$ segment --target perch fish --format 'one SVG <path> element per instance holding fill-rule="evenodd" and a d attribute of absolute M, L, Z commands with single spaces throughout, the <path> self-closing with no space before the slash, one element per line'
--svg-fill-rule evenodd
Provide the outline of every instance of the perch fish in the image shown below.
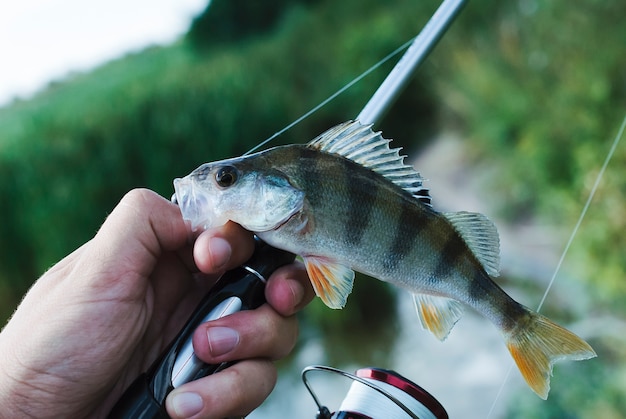
<path fill-rule="evenodd" d="M 462 313 L 463 304 L 470 306 L 490 320 L 501 332 L 508 348 L 526 382 L 544 400 L 548 395 L 553 363 L 558 360 L 583 360 L 596 356 L 592 348 L 579 337 L 512 299 L 492 279 L 499 271 L 499 238 L 494 224 L 481 214 L 468 212 L 440 213 L 432 208 L 429 194 L 419 173 L 405 163 L 398 149 L 390 149 L 388 140 L 357 121 L 348 121 L 329 130 L 305 145 L 285 145 L 241 157 L 203 164 L 186 177 L 174 181 L 176 198 L 184 218 L 197 230 L 216 227 L 230 220 L 253 232 L 270 245 L 300 255 L 317 294 L 330 308 L 342 308 L 352 288 L 355 270 L 407 290 L 413 295 L 420 323 L 440 340 L 444 340 Z"/>

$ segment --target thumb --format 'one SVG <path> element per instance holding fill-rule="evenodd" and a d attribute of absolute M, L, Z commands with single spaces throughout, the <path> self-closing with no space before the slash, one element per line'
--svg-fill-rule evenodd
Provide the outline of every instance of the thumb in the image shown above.
<path fill-rule="evenodd" d="M 90 243 L 82 260 L 108 274 L 98 275 L 96 281 L 118 281 L 127 280 L 129 275 L 144 278 L 150 275 L 159 257 L 165 252 L 177 250 L 185 246 L 191 239 L 191 231 L 182 218 L 178 207 L 154 192 L 146 189 L 135 189 L 126 194 L 105 221 L 96 235 Z M 92 285 L 108 286 L 112 283 L 101 283 Z"/>

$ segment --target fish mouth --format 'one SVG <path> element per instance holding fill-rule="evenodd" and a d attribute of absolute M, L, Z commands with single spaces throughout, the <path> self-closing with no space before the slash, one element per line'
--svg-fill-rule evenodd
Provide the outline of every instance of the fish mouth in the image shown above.
<path fill-rule="evenodd" d="M 215 204 L 208 193 L 195 185 L 188 175 L 187 177 L 181 178 L 174 179 L 174 188 L 175 192 L 171 200 L 179 206 L 183 219 L 190 223 L 192 231 L 196 231 L 200 229 L 206 229 L 214 226 L 214 221 L 216 217 L 212 217 Z"/>

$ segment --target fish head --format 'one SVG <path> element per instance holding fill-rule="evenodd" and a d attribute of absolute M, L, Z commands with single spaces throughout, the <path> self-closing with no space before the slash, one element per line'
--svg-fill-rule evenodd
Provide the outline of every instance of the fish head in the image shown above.
<path fill-rule="evenodd" d="M 206 229 L 221 226 L 230 220 L 253 232 L 267 231 L 277 228 L 302 209 L 304 201 L 304 192 L 291 185 L 287 176 L 269 165 L 261 165 L 253 156 L 244 157 L 203 164 L 188 175 L 174 180 L 175 197 L 184 219 L 189 221 L 193 230 Z"/>

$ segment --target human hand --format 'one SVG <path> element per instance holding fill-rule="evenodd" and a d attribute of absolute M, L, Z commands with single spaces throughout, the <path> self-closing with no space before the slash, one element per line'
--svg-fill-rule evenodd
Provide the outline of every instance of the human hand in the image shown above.
<path fill-rule="evenodd" d="M 0 368 L 4 376 L 0 381 L 1 417 L 105 417 L 122 393 L 139 374 L 147 369 L 175 336 L 200 300 L 223 271 L 240 265 L 252 254 L 253 246 L 252 234 L 231 223 L 215 230 L 203 232 L 194 243 L 177 207 L 150 191 L 136 190 L 126 195 L 107 219 L 95 237 L 47 271 L 32 287 L 0 335 Z M 168 396 L 166 404 L 168 412 L 172 417 L 216 418 L 246 415 L 267 397 L 276 380 L 276 372 L 271 361 L 284 356 L 294 347 L 297 333 L 297 324 L 294 314 L 312 299 L 313 293 L 304 268 L 297 263 L 275 271 L 266 285 L 266 304 L 255 310 L 241 312 L 201 325 L 194 334 L 194 347 L 197 357 L 208 363 L 243 360 L 223 371 L 181 386 Z M 194 416 L 188 412 L 199 409 Z"/>

